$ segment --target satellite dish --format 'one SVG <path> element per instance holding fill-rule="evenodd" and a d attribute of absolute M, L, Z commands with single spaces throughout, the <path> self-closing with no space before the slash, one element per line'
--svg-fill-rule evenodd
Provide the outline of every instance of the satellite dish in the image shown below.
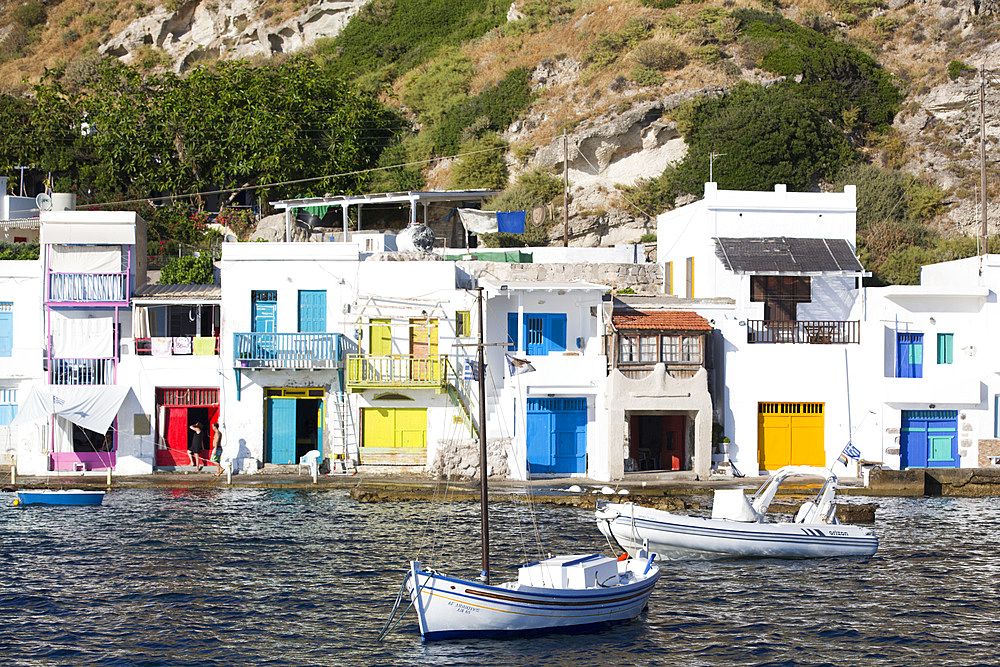
<path fill-rule="evenodd" d="M 531 212 L 531 222 L 535 227 L 539 227 L 545 222 L 546 212 L 545 206 L 539 205 L 533 208 Z"/>
<path fill-rule="evenodd" d="M 42 193 L 37 195 L 35 199 L 37 207 L 39 211 L 52 211 L 52 198 L 48 194 Z"/>

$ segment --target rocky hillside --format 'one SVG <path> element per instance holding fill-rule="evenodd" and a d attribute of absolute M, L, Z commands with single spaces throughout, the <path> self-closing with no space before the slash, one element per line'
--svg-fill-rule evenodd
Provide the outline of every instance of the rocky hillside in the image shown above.
<path fill-rule="evenodd" d="M 791 0 L 681 2 L 673 0 L 516 0 L 507 10 L 506 23 L 458 46 L 425 58 L 413 69 L 389 74 L 394 100 L 418 131 L 432 121 L 434 105 L 421 90 L 438 90 L 433 78 L 449 68 L 467 68 L 465 96 L 487 89 L 515 68 L 525 68 L 533 95 L 527 109 L 502 131 L 511 181 L 538 168 L 560 176 L 565 153 L 568 157 L 574 244 L 588 245 L 633 241 L 649 230 L 648 211 L 621 188 L 653 178 L 684 158 L 689 148 L 678 125 L 678 108 L 693 97 L 720 95 L 742 81 L 771 84 L 782 78 L 761 67 L 760 45 L 739 36 L 729 12 L 743 8 L 780 12 L 784 17 L 872 56 L 894 79 L 904 98 L 890 130 L 857 141 L 873 164 L 904 171 L 942 188 L 945 204 L 922 222 L 946 233 L 973 234 L 978 224 L 979 158 L 978 67 L 995 77 L 1000 68 L 1000 20 L 996 0 Z M 220 60 L 281 58 L 296 52 L 310 53 L 336 35 L 369 1 L 261 2 L 254 0 L 169 0 L 165 3 L 106 0 L 0 0 L 0 83 L 8 92 L 23 89 L 48 67 L 64 66 L 101 55 L 117 58 L 148 71 L 171 70 L 179 73 Z M 991 200 L 997 195 L 993 153 L 1000 138 L 1000 86 L 990 80 L 987 86 L 986 132 L 993 184 L 988 187 Z M 442 158 L 423 171 L 428 187 L 446 187 L 454 182 L 452 161 Z M 392 12 L 395 0 L 371 0 L 368 17 Z M 715 165 L 717 176 L 731 166 L 723 155 Z M 998 219 L 991 217 L 991 232 L 1000 231 Z"/>

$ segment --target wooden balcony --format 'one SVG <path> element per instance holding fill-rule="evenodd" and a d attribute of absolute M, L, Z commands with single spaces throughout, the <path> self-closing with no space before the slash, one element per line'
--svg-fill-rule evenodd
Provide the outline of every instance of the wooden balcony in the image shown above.
<path fill-rule="evenodd" d="M 375 388 L 420 388 L 424 387 L 437 388 L 444 386 L 447 382 L 447 371 L 446 356 L 422 357 L 407 355 L 377 356 L 361 354 L 350 354 L 347 358 L 347 385 L 353 391 Z"/>
<path fill-rule="evenodd" d="M 115 273 L 70 273 L 48 272 L 48 304 L 59 304 L 99 303 L 110 304 L 127 304 L 129 300 L 128 287 L 128 274 L 123 272 Z"/>
<path fill-rule="evenodd" d="M 860 342 L 860 321 L 781 321 L 747 320 L 747 343 L 789 343 L 812 344 L 847 344 Z"/>
<path fill-rule="evenodd" d="M 234 333 L 233 351 L 234 367 L 238 369 L 268 368 L 275 369 L 335 369 L 340 367 L 341 359 L 341 334 L 331 333 Z"/>

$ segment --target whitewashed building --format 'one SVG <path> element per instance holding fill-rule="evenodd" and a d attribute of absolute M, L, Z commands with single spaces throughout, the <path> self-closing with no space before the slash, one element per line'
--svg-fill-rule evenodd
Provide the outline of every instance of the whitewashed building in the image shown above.
<path fill-rule="evenodd" d="M 485 341 L 506 344 L 487 348 L 487 367 L 495 384 L 488 393 L 490 436 L 510 441 L 510 475 L 519 479 L 547 475 L 568 476 L 579 475 L 601 480 L 612 480 L 613 463 L 606 444 L 607 418 L 606 398 L 607 358 L 602 347 L 606 313 L 602 304 L 606 286 L 582 282 L 530 281 L 483 281 L 487 298 Z M 511 375 L 506 358 L 506 354 L 530 362 L 533 371 Z"/>
<path fill-rule="evenodd" d="M 858 397 L 856 412 L 868 416 L 855 439 L 867 459 L 884 463 L 888 468 L 959 467 L 965 468 L 995 466 L 1000 455 L 1000 429 L 998 423 L 1000 388 L 1000 356 L 992 340 L 993 328 L 1000 326 L 997 296 L 1000 291 L 1000 255 L 985 255 L 922 267 L 920 285 L 883 287 L 868 290 L 868 317 L 863 331 L 866 372 L 852 384 Z"/>
<path fill-rule="evenodd" d="M 829 465 L 835 461 L 862 417 L 851 410 L 850 393 L 853 381 L 863 377 L 860 328 L 864 315 L 864 293 L 860 285 L 864 272 L 855 255 L 855 187 L 848 185 L 843 193 L 791 193 L 781 184 L 772 192 L 719 191 L 715 183 L 706 183 L 704 199 L 658 216 L 658 259 L 664 267 L 664 292 L 695 301 L 677 307 L 694 310 L 708 320 L 722 341 L 715 345 L 715 364 L 721 390 L 716 394 L 715 415 L 720 440 L 729 439 L 723 455 L 745 474 L 775 470 L 786 464 Z M 715 304 L 699 303 L 703 298 L 716 298 Z"/>

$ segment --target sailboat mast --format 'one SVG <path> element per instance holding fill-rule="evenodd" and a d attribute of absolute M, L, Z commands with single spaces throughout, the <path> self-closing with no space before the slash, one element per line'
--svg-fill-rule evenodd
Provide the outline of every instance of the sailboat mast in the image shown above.
<path fill-rule="evenodd" d="M 477 360 L 479 392 L 479 410 L 480 478 L 481 511 L 482 569 L 481 576 L 489 586 L 489 529 L 486 434 L 485 374 L 484 333 L 485 324 L 483 302 L 483 287 L 477 287 L 477 295 L 479 322 L 477 353 Z"/>

